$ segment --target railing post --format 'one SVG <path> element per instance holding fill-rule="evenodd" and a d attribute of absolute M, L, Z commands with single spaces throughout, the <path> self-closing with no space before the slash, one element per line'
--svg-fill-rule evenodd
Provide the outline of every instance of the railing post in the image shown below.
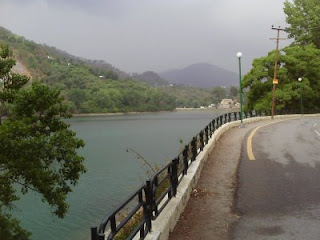
<path fill-rule="evenodd" d="M 199 134 L 200 138 L 200 151 L 203 151 L 204 145 L 204 132 L 202 131 L 201 130 Z"/>
<path fill-rule="evenodd" d="M 193 137 L 192 142 L 191 140 L 192 155 L 192 159 L 190 160 L 195 161 L 197 154 L 197 150 L 196 141 L 197 141 L 196 137 Z"/>
<path fill-rule="evenodd" d="M 140 239 L 144 239 L 145 233 L 143 226 L 140 230 Z M 147 231 L 147 233 L 148 233 L 148 232 Z"/>
<path fill-rule="evenodd" d="M 224 117 L 224 123 L 227 123 L 228 122 L 227 118 L 227 114 L 225 114 Z"/>
<path fill-rule="evenodd" d="M 116 218 L 114 214 L 110 219 L 110 227 L 112 236 L 115 236 L 116 234 L 116 226 L 117 222 L 116 224 Z M 99 240 L 103 239 L 101 238 L 102 234 L 100 232 L 99 235 Z M 104 234 L 103 232 L 103 236 L 104 238 Z"/>
<path fill-rule="evenodd" d="M 231 122 L 231 113 L 228 113 L 228 122 Z"/>
<path fill-rule="evenodd" d="M 187 175 L 188 165 L 188 159 L 189 145 L 186 145 L 183 151 L 183 161 L 184 165 L 183 174 L 186 175 Z"/>
<path fill-rule="evenodd" d="M 211 139 L 212 136 L 212 122 L 210 122 L 209 125 L 209 133 Z"/>
<path fill-rule="evenodd" d="M 237 112 L 234 112 L 234 119 L 236 122 L 237 118 Z"/>
<path fill-rule="evenodd" d="M 148 231 L 147 221 L 148 222 L 147 210 L 146 206 L 146 202 L 143 197 L 143 192 L 142 190 L 140 190 L 138 196 L 139 204 L 142 204 L 143 210 L 143 215 L 145 222 L 146 226 L 146 230 L 148 234 L 149 229 Z M 145 230 L 143 226 L 142 229 L 141 227 L 139 231 L 140 233 L 140 239 L 142 239 L 145 235 Z M 146 188 L 146 187 L 145 185 L 143 189 L 144 191 L 145 194 Z M 145 195 L 146 197 L 146 194 Z"/>
<path fill-rule="evenodd" d="M 91 240 L 98 240 L 97 235 L 97 227 L 91 227 Z"/>
<path fill-rule="evenodd" d="M 151 221 L 153 217 L 153 201 L 154 203 L 153 194 L 153 188 L 152 183 L 149 179 L 148 181 L 147 179 L 146 184 L 145 194 L 146 198 L 146 215 L 145 213 L 146 219 L 146 224 L 150 231 L 151 231 L 152 227 L 152 225 Z"/>
<path fill-rule="evenodd" d="M 177 175 L 179 160 L 178 158 L 172 160 L 170 175 L 170 179 L 172 188 L 172 195 L 175 196 L 176 196 L 178 184 L 178 173 Z"/>
<path fill-rule="evenodd" d="M 216 128 L 215 123 L 216 125 L 216 119 L 212 120 L 212 128 L 213 126 L 212 132 L 214 132 Z"/>
<path fill-rule="evenodd" d="M 209 136 L 208 130 L 209 132 L 208 126 L 206 126 L 205 129 L 205 135 L 206 139 L 205 137 L 205 143 L 208 144 Z"/>

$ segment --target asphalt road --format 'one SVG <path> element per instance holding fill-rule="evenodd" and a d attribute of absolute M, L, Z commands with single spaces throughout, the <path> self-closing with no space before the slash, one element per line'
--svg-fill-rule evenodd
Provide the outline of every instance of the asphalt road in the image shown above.
<path fill-rule="evenodd" d="M 320 239 L 320 118 L 304 118 L 279 122 L 259 128 L 252 137 L 252 150 L 255 160 L 249 160 L 247 150 L 248 139 L 250 132 L 248 133 L 242 148 L 241 161 L 239 166 L 238 189 L 236 193 L 235 210 L 240 216 L 239 221 L 234 225 L 231 235 L 232 239 L 299 239 Z"/>

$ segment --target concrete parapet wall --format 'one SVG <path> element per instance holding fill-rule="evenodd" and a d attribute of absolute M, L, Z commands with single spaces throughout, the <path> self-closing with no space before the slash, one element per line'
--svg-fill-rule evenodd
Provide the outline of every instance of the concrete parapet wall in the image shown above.
<path fill-rule="evenodd" d="M 177 192 L 176 197 L 172 198 L 161 214 L 158 217 L 152 224 L 152 232 L 149 233 L 145 239 L 148 240 L 167 240 L 170 232 L 173 230 L 181 214 L 184 210 L 187 204 L 190 197 L 191 192 L 195 187 L 200 176 L 203 167 L 210 154 L 215 146 L 216 143 L 222 135 L 230 129 L 241 125 L 241 121 L 236 121 L 225 124 L 215 131 L 208 143 L 204 148 L 202 152 L 198 155 L 196 159 L 190 166 L 187 173 L 182 180 L 178 188 Z M 271 119 L 269 115 L 265 117 L 257 117 L 245 119 L 243 121 L 244 124 L 247 124 L 260 121 L 269 120 Z M 301 114 L 296 114 L 294 115 L 281 115 L 273 117 L 276 119 L 288 119 L 301 118 Z M 308 116 L 320 117 L 320 114 L 310 114 L 304 116 Z"/>

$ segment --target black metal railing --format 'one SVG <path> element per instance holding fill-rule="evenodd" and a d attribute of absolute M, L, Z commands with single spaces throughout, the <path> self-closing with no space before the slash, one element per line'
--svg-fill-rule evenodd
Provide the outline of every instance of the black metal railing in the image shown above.
<path fill-rule="evenodd" d="M 188 168 L 207 144 L 215 131 L 223 125 L 229 122 L 240 120 L 240 112 L 230 112 L 222 115 L 210 121 L 208 125 L 195 136 L 192 139 L 189 143 L 185 145 L 183 149 L 178 156 L 160 170 L 149 180 L 129 197 L 117 208 L 103 219 L 99 228 L 95 227 L 91 228 L 91 240 L 131 239 L 139 233 L 140 239 L 144 239 L 147 234 L 152 230 L 152 220 L 155 220 L 174 196 L 176 196 L 178 186 L 183 178 L 187 173 Z M 268 116 L 270 113 L 254 111 L 243 112 L 243 118 L 247 118 L 261 116 Z"/>

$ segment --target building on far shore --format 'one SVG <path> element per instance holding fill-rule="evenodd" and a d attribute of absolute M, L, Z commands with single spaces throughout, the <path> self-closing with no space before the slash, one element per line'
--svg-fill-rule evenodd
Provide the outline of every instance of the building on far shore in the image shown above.
<path fill-rule="evenodd" d="M 220 108 L 232 108 L 234 104 L 234 101 L 231 99 L 222 99 L 220 103 Z"/>

